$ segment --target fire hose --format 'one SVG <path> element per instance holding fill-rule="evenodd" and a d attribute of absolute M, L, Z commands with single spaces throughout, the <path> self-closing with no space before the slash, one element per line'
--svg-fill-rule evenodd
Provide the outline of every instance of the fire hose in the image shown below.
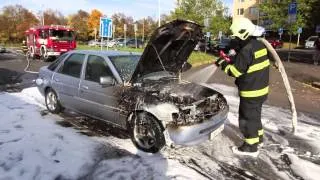
<path fill-rule="evenodd" d="M 297 129 L 297 114 L 294 100 L 290 84 L 284 67 L 281 60 L 279 56 L 275 50 L 268 41 L 263 38 L 258 38 L 258 40 L 262 42 L 270 53 L 275 61 L 275 65 L 278 69 L 282 77 L 286 91 L 288 99 L 290 103 L 292 115 L 292 132 L 295 133 Z"/>
<path fill-rule="evenodd" d="M 30 51 L 28 50 L 25 56 L 26 56 L 27 64 L 28 65 L 24 68 L 24 72 L 35 74 L 39 74 L 37 73 L 39 72 L 33 71 L 28 70 L 30 66 Z"/>

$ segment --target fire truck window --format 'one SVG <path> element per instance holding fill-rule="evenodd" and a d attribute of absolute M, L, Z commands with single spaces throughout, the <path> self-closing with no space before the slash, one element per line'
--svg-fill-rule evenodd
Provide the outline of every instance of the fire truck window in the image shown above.
<path fill-rule="evenodd" d="M 51 63 L 48 67 L 49 70 L 54 71 L 57 67 L 68 54 L 64 54 L 60 56 L 55 60 L 55 61 Z"/>
<path fill-rule="evenodd" d="M 84 60 L 85 55 L 83 54 L 73 54 L 65 60 L 63 66 L 60 67 L 59 72 L 62 74 L 68 75 L 73 77 L 80 78 L 82 65 Z"/>
<path fill-rule="evenodd" d="M 98 56 L 90 55 L 88 58 L 88 59 L 86 67 L 85 80 L 91 81 L 99 83 L 100 81 L 100 77 L 107 77 L 105 76 L 113 77 L 113 75 L 104 58 Z"/>
<path fill-rule="evenodd" d="M 43 30 L 42 32 L 41 30 L 40 36 L 43 40 L 44 39 L 48 38 L 48 31 L 47 30 Z"/>

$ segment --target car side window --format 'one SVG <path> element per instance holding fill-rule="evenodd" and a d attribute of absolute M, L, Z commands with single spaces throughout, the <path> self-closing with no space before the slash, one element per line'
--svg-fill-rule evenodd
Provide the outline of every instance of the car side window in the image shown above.
<path fill-rule="evenodd" d="M 68 54 L 66 53 L 61 55 L 55 60 L 55 61 L 51 63 L 48 67 L 49 70 L 54 71 L 57 67 Z"/>
<path fill-rule="evenodd" d="M 73 77 L 80 78 L 82 66 L 85 56 L 84 54 L 75 54 L 77 53 L 70 55 L 64 62 L 64 63 L 60 68 L 58 72 L 62 74 L 68 75 Z"/>
<path fill-rule="evenodd" d="M 90 55 L 88 58 L 86 67 L 85 80 L 100 83 L 100 77 L 114 77 L 109 67 L 104 58 L 100 57 L 101 56 Z"/>

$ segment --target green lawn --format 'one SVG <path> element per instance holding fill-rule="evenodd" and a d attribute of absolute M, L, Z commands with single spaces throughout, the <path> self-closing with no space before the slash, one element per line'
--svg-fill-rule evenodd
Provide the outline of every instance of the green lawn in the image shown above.
<path fill-rule="evenodd" d="M 215 58 L 214 56 L 207 54 L 206 54 L 202 52 L 193 52 L 189 58 L 188 61 L 193 67 L 205 64 L 212 63 Z M 110 50 L 129 51 L 130 52 L 143 52 L 143 49 L 135 48 L 109 48 L 109 50 Z M 102 48 L 98 47 L 90 47 L 86 45 L 78 45 L 77 49 L 84 50 L 99 50 Z M 107 47 L 103 47 L 103 50 L 107 50 Z"/>

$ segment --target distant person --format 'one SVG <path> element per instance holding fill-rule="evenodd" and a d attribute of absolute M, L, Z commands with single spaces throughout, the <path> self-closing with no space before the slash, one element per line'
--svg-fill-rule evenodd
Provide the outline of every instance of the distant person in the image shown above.
<path fill-rule="evenodd" d="M 238 147 L 233 147 L 232 150 L 235 154 L 242 155 L 248 155 L 256 157 L 259 153 L 258 149 L 258 145 L 263 143 L 263 129 L 261 119 L 261 114 L 262 106 L 268 95 L 269 91 L 269 69 L 270 63 L 268 57 L 268 52 L 264 44 L 256 39 L 264 33 L 264 29 L 255 25 L 247 18 L 240 18 L 234 20 L 230 28 L 234 39 L 232 45 L 235 52 L 229 52 L 230 57 L 221 52 L 221 58 L 215 62 L 225 72 L 229 75 L 236 78 L 235 83 L 238 87 L 240 99 L 239 112 L 239 128 L 244 137 L 244 141 L 242 145 Z"/>
<path fill-rule="evenodd" d="M 320 55 L 320 38 L 319 36 L 315 42 L 315 52 L 313 58 L 315 66 L 316 65 L 320 64 L 319 63 Z"/>

